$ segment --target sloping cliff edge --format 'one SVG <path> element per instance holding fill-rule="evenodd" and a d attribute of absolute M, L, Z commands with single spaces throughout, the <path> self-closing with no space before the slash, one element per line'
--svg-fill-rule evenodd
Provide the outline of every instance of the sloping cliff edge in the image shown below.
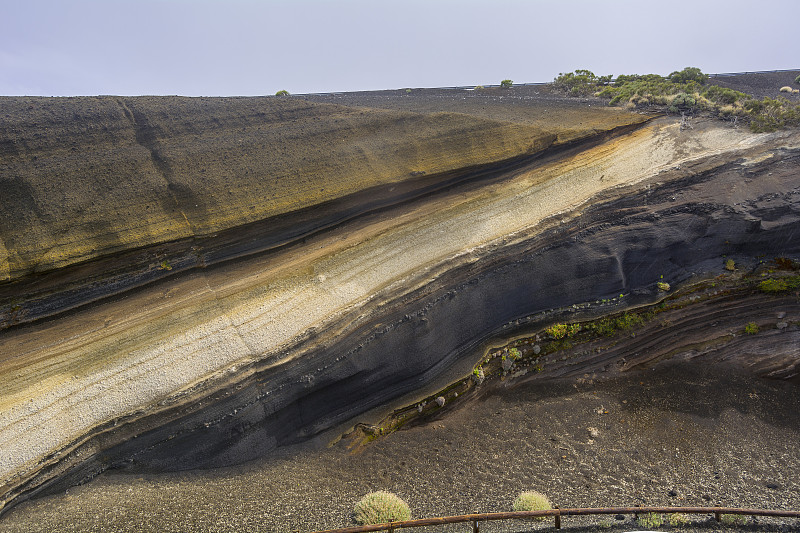
<path fill-rule="evenodd" d="M 202 270 L 178 268 L 167 258 L 151 257 L 151 270 L 168 274 L 136 291 L 45 321 L 7 328 L 0 339 L 2 395 L 0 438 L 4 498 L 8 503 L 84 480 L 109 467 L 161 470 L 219 466 L 253 459 L 278 446 L 323 434 L 374 408 L 420 396 L 468 373 L 489 340 L 543 324 L 578 304 L 588 316 L 659 299 L 658 279 L 677 285 L 720 272 L 724 257 L 735 258 L 742 268 L 772 257 L 797 257 L 800 140 L 795 132 L 755 135 L 703 121 L 687 132 L 669 118 L 632 131 L 618 131 L 647 117 L 612 112 L 604 130 L 625 134 L 598 138 L 597 120 L 587 120 L 583 143 L 559 141 L 559 134 L 519 125 L 476 123 L 470 114 L 393 116 L 385 128 L 361 134 L 383 150 L 399 123 L 428 124 L 413 153 L 431 149 L 415 160 L 394 147 L 384 155 L 385 172 L 374 162 L 361 167 L 344 157 L 336 174 L 308 170 L 309 180 L 329 176 L 332 183 L 287 187 L 288 207 L 267 200 L 250 219 L 252 199 L 267 193 L 246 188 L 248 180 L 237 173 L 245 189 L 229 204 L 193 212 L 168 193 L 176 219 L 184 218 L 184 232 L 145 230 L 107 246 L 97 238 L 104 230 L 72 235 L 67 214 L 49 217 L 47 210 L 3 210 L 8 254 L 8 287 L 29 287 L 44 275 L 150 246 L 207 236 L 330 201 L 322 189 L 336 185 L 336 199 L 401 183 L 423 183 L 425 175 L 437 177 L 408 195 L 294 240 L 265 254 L 263 243 Z M 164 177 L 181 167 L 174 162 L 196 148 L 195 161 L 232 145 L 199 142 L 213 126 L 198 127 L 192 144 L 168 153 L 169 134 L 156 141 L 136 129 L 147 120 L 116 100 L 112 103 L 129 122 L 142 159 Z M 49 263 L 36 240 L 69 234 L 53 247 L 74 250 Z M 123 225 L 138 216 L 113 202 L 96 208 Z M 337 160 L 330 151 L 341 126 L 328 125 L 319 160 Z M 15 188 L 32 199 L 52 182 L 35 173 L 41 184 Z M 25 170 L 21 157 L 35 157 L 28 152 L 6 150 L 3 161 Z M 303 157 L 302 138 L 285 170 L 289 180 Z M 793 367 L 798 354 L 790 348 L 778 366 Z M 750 362 L 768 355 L 750 342 Z M 587 304 L 620 296 L 613 308 Z M 798 317 L 791 316 L 786 334 L 794 340 Z M 15 217 L 31 227 L 27 233 L 7 223 Z M 374 113 L 356 107 L 335 110 L 347 114 Z M 71 279 L 88 280 L 87 271 L 71 270 Z M 232 165 L 259 158 L 244 151 Z M 294 131 L 295 118 L 276 129 Z M 202 192 L 191 200 L 209 205 Z M 351 150 L 373 155 L 361 145 Z M 562 151 L 545 151 L 558 143 Z"/>

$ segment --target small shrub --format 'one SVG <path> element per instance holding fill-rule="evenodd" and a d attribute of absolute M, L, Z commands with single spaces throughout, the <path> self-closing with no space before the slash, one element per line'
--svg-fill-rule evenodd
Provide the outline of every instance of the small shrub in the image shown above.
<path fill-rule="evenodd" d="M 280 90 L 275 93 L 275 96 L 287 96 L 291 94 L 288 91 L 284 90 Z"/>
<path fill-rule="evenodd" d="M 659 290 L 666 292 L 670 291 L 671 288 L 669 284 L 665 282 L 661 281 L 660 281 L 656 283 Z"/>
<path fill-rule="evenodd" d="M 655 513 L 648 513 L 641 515 L 637 518 L 637 526 L 649 529 L 652 528 L 657 528 L 662 526 L 664 521 L 662 515 Z"/>
<path fill-rule="evenodd" d="M 515 512 L 524 511 L 535 511 L 552 509 L 551 503 L 546 496 L 538 492 L 532 491 L 520 493 L 513 503 L 513 509 Z M 536 517 L 535 520 L 543 520 L 547 517 Z"/>
<path fill-rule="evenodd" d="M 165 260 L 160 263 L 160 269 L 162 270 L 166 270 L 168 271 L 172 269 L 172 267 L 170 263 L 167 261 Z"/>
<path fill-rule="evenodd" d="M 753 335 L 759 332 L 759 326 L 754 322 L 750 322 L 744 327 L 744 332 L 749 335 Z"/>
<path fill-rule="evenodd" d="M 546 329 L 546 333 L 556 339 L 560 339 L 564 338 L 567 334 L 568 329 L 566 324 L 556 324 L 551 326 Z"/>
<path fill-rule="evenodd" d="M 780 88 L 780 92 L 791 93 L 793 89 L 789 86 L 784 86 Z"/>
<path fill-rule="evenodd" d="M 735 269 L 735 263 L 733 259 L 727 259 L 725 263 L 725 269 L 729 271 L 734 271 Z"/>
<path fill-rule="evenodd" d="M 759 287 L 762 292 L 770 293 L 774 293 L 786 291 L 789 287 L 786 281 L 782 279 L 768 279 L 760 282 Z"/>
<path fill-rule="evenodd" d="M 355 521 L 360 525 L 381 524 L 389 522 L 389 520 L 398 521 L 409 520 L 411 515 L 409 507 L 404 501 L 394 494 L 384 491 L 377 491 L 366 495 L 355 505 L 353 515 Z"/>
<path fill-rule="evenodd" d="M 685 514 L 679 513 L 672 513 L 668 515 L 668 520 L 669 525 L 673 527 L 682 526 L 688 524 L 689 520 Z"/>
<path fill-rule="evenodd" d="M 682 70 L 671 73 L 668 78 L 674 83 L 682 83 L 695 82 L 702 85 L 707 81 L 708 75 L 704 74 L 698 67 L 687 67 Z"/>
<path fill-rule="evenodd" d="M 581 96 L 593 94 L 602 87 L 610 83 L 612 75 L 602 76 L 596 76 L 593 72 L 583 69 L 579 69 L 571 73 L 561 73 L 554 81 L 554 85 L 564 90 L 572 96 Z"/>
<path fill-rule="evenodd" d="M 686 109 L 695 107 L 697 101 L 695 97 L 686 93 L 678 93 L 674 98 L 671 103 L 671 107 L 674 107 L 678 109 Z"/>
<path fill-rule="evenodd" d="M 720 516 L 720 520 L 724 525 L 729 526 L 744 525 L 746 522 L 746 517 L 742 515 L 727 514 L 723 514 Z"/>
<path fill-rule="evenodd" d="M 504 89 L 507 89 L 512 87 L 513 83 L 513 81 L 509 79 L 505 79 L 500 82 L 500 87 Z"/>
<path fill-rule="evenodd" d="M 597 334 L 605 336 L 612 336 L 616 332 L 615 327 L 614 321 L 608 318 L 604 318 L 594 323 L 592 328 Z"/>
<path fill-rule="evenodd" d="M 520 359 L 521 359 L 521 353 L 519 349 L 515 348 L 511 348 L 510 350 L 509 348 L 509 354 L 512 360 L 516 361 Z"/>
<path fill-rule="evenodd" d="M 798 75 L 795 79 L 795 83 L 800 84 L 800 75 Z"/>

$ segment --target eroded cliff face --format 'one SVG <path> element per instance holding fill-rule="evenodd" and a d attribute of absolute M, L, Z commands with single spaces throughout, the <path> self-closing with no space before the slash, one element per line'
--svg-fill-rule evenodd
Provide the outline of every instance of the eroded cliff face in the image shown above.
<path fill-rule="evenodd" d="M 650 117 L 547 101 L 547 113 L 525 99 L 501 107 L 503 120 L 489 120 L 486 108 L 466 107 L 463 113 L 411 112 L 273 99 L 206 100 L 101 98 L 74 102 L 88 111 L 71 110 L 69 100 L 13 100 L 10 105 L 33 105 L 30 126 L 9 128 L 3 144 L 3 241 L 5 248 L 7 316 L 0 342 L 0 470 L 9 502 L 84 479 L 110 467 L 162 470 L 217 466 L 241 462 L 349 423 L 361 413 L 417 398 L 469 373 L 488 341 L 547 321 L 555 312 L 579 304 L 587 316 L 610 311 L 584 303 L 626 295 L 613 309 L 658 300 L 657 280 L 678 284 L 720 272 L 726 255 L 748 265 L 764 257 L 797 257 L 800 136 L 795 132 L 755 135 L 706 120 L 683 132 L 672 118 L 643 123 Z M 76 142 L 90 153 L 81 158 L 70 149 L 69 133 L 81 123 Z M 90 111 L 104 118 L 70 120 L 59 114 Z M 797 350 L 787 350 L 782 366 L 795 364 Z M 57 128 L 59 141 L 34 135 Z M 106 186 L 110 195 L 98 201 L 96 191 Z M 521 120 L 509 122 L 516 104 Z"/>

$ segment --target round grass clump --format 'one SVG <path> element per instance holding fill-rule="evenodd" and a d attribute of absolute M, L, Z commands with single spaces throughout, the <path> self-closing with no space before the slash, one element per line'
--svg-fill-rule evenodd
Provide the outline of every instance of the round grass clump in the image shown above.
<path fill-rule="evenodd" d="M 513 511 L 530 511 L 547 510 L 552 509 L 551 503 L 547 497 L 539 492 L 531 491 L 526 492 L 522 492 L 515 500 L 513 504 Z M 547 517 L 536 517 L 535 520 L 543 520 Z"/>
<path fill-rule="evenodd" d="M 394 494 L 384 491 L 371 492 L 365 496 L 355 505 L 353 515 L 355 521 L 360 525 L 379 524 L 387 523 L 391 520 L 396 521 L 400 521 L 409 520 L 411 515 L 409 507 L 406 502 Z"/>

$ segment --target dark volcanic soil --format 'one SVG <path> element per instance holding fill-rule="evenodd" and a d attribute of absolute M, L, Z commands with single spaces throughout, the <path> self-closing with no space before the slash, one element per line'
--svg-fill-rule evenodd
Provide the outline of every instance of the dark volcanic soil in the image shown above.
<path fill-rule="evenodd" d="M 354 503 L 366 492 L 381 489 L 393 491 L 407 500 L 415 517 L 510 510 L 511 502 L 520 490 L 544 491 L 560 507 L 656 505 L 710 505 L 800 509 L 800 457 L 796 449 L 800 433 L 800 395 L 796 385 L 739 374 L 728 367 L 673 363 L 586 386 L 569 379 L 527 383 L 478 398 L 441 420 L 392 434 L 353 456 L 342 443 L 331 448 L 314 450 L 309 446 L 284 449 L 281 454 L 240 467 L 206 472 L 139 476 L 111 474 L 60 495 L 22 504 L 0 520 L 0 532 L 70 531 L 255 531 L 291 532 L 351 526 L 350 514 Z M 564 518 L 566 530 L 580 526 L 615 531 L 638 529 L 629 515 L 622 522 L 610 517 Z M 522 522 L 482 523 L 481 532 L 550 529 L 551 523 L 530 526 Z M 800 530 L 797 521 L 759 519 L 757 531 Z M 719 528 L 706 516 L 693 516 L 682 532 Z M 430 528 L 419 531 L 466 531 L 464 527 Z"/>
<path fill-rule="evenodd" d="M 712 77 L 709 81 L 709 83 L 732 89 L 746 93 L 758 98 L 768 97 L 773 98 L 780 96 L 789 97 L 796 101 L 799 98 L 795 95 L 790 97 L 785 93 L 780 93 L 780 88 L 784 86 L 789 86 L 797 90 L 800 86 L 794 80 L 800 74 L 800 70 L 791 71 L 760 73 L 748 73 L 731 76 L 722 76 Z"/>

